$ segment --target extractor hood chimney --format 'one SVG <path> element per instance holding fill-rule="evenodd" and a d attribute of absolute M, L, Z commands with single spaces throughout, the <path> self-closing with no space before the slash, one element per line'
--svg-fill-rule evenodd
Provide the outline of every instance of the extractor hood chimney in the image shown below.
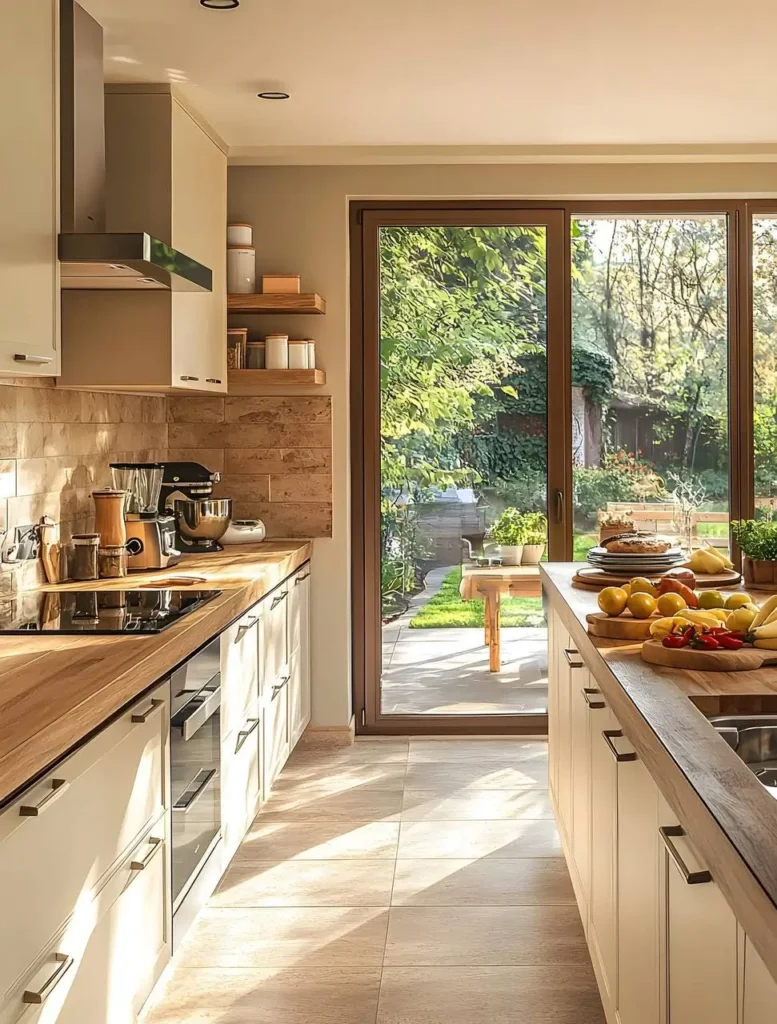
<path fill-rule="evenodd" d="M 61 80 L 61 229 L 59 249 L 62 288 L 84 290 L 155 290 L 212 291 L 211 270 L 162 241 L 144 232 L 118 233 L 105 232 L 105 109 L 103 75 L 103 28 L 74 0 L 60 0 Z"/>

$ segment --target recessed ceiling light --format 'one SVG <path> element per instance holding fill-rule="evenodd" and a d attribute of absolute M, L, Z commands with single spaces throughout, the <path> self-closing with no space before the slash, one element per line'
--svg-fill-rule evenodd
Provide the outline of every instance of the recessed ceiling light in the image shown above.
<path fill-rule="evenodd" d="M 237 8 L 239 6 L 240 0 L 200 0 L 200 5 L 208 9 L 219 10 L 228 10 Z"/>
<path fill-rule="evenodd" d="M 263 91 L 256 94 L 258 98 L 266 100 L 286 100 L 290 98 L 290 94 L 288 92 L 277 90 L 271 90 L 267 91 Z"/>

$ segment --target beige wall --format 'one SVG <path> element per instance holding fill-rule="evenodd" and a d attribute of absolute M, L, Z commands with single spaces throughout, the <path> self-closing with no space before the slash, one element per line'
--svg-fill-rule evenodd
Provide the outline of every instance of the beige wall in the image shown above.
<path fill-rule="evenodd" d="M 229 174 L 229 217 L 253 223 L 258 272 L 300 272 L 304 290 L 318 290 L 327 300 L 328 315 L 294 324 L 317 341 L 317 362 L 327 373 L 325 392 L 332 396 L 333 436 L 333 537 L 315 542 L 315 571 L 313 595 L 313 717 L 316 725 L 343 725 L 350 718 L 349 573 L 348 291 L 347 204 L 349 198 L 413 198 L 436 197 L 479 198 L 617 198 L 736 196 L 777 196 L 777 167 L 771 163 L 655 163 L 631 164 L 621 162 L 609 164 L 365 166 L 307 166 L 231 167 Z M 262 330 L 289 328 L 288 321 L 263 317 Z"/>

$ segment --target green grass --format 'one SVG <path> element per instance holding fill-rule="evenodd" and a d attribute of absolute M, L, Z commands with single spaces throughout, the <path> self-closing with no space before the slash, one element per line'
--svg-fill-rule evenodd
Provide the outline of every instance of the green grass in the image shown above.
<path fill-rule="evenodd" d="M 484 627 L 484 604 L 483 600 L 462 601 L 459 591 L 462 568 L 458 567 L 446 575 L 439 592 L 419 610 L 410 623 L 410 628 L 416 629 L 439 628 Z M 535 627 L 544 625 L 545 621 L 542 612 L 542 602 L 540 598 L 503 598 L 501 602 L 501 624 L 506 627 L 513 626 Z"/>
<path fill-rule="evenodd" d="M 575 534 L 573 540 L 573 561 L 586 561 L 588 550 L 592 547 L 598 545 L 598 533 L 594 534 Z"/>

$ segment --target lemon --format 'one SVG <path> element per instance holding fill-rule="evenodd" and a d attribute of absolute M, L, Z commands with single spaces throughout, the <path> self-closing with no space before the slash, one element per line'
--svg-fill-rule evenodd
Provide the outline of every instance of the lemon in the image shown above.
<path fill-rule="evenodd" d="M 621 588 L 615 587 L 606 587 L 598 595 L 598 604 L 600 609 L 608 615 L 614 617 L 620 615 L 626 607 L 628 595 Z"/>
<path fill-rule="evenodd" d="M 630 592 L 632 596 L 638 593 L 644 593 L 650 595 L 651 597 L 655 597 L 657 592 L 656 589 L 649 579 L 641 577 L 635 577 L 630 582 Z"/>
<path fill-rule="evenodd" d="M 754 603 L 750 595 L 746 593 L 735 593 L 728 596 L 725 602 L 725 607 L 732 610 L 735 610 L 747 604 Z"/>
<path fill-rule="evenodd" d="M 748 631 L 756 615 L 756 611 L 746 607 L 741 607 L 730 612 L 725 623 L 727 629 L 735 631 L 740 631 L 744 632 Z"/>
<path fill-rule="evenodd" d="M 643 592 L 638 592 L 634 593 L 632 589 L 632 593 L 627 602 L 627 607 L 629 611 L 635 618 L 644 619 L 649 617 L 654 614 L 657 608 L 657 604 L 655 598 L 650 594 Z"/>
<path fill-rule="evenodd" d="M 685 600 L 679 593 L 668 592 L 657 599 L 657 611 L 664 616 L 672 616 L 688 606 Z"/>
<path fill-rule="evenodd" d="M 624 583 L 619 589 L 626 593 L 627 597 L 631 595 L 631 583 Z"/>
<path fill-rule="evenodd" d="M 707 609 L 724 608 L 726 605 L 726 600 L 722 594 L 716 590 L 701 590 L 698 594 L 701 609 Z"/>

